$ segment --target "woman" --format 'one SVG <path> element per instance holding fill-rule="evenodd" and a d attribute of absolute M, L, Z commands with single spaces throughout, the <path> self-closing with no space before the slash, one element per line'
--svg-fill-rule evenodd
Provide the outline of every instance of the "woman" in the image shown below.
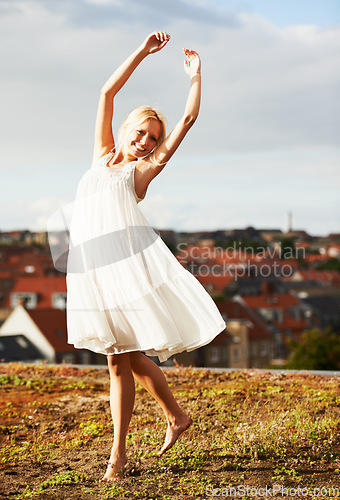
<path fill-rule="evenodd" d="M 149 224 L 137 205 L 145 196 L 149 184 L 163 169 L 197 118 L 200 106 L 201 84 L 201 65 L 198 53 L 185 49 L 185 70 L 192 81 L 183 117 L 165 139 L 165 119 L 156 109 L 146 106 L 140 107 L 130 113 L 120 129 L 120 141 L 116 147 L 112 130 L 113 102 L 116 95 L 144 58 L 161 50 L 171 38 L 164 32 L 154 32 L 148 36 L 142 45 L 113 73 L 101 90 L 95 129 L 95 141 L 92 167 L 84 175 L 79 184 L 70 232 L 70 248 L 67 279 L 67 316 L 69 343 L 107 355 L 110 375 L 110 399 L 114 430 L 114 440 L 108 467 L 102 480 L 109 481 L 120 478 L 127 461 L 125 440 L 133 410 L 135 394 L 134 378 L 153 396 L 163 409 L 167 422 L 167 429 L 164 444 L 159 452 L 159 456 L 172 447 L 182 432 L 191 425 L 191 418 L 179 407 L 172 394 L 161 369 L 145 355 L 158 356 L 161 362 L 184 350 L 192 350 L 208 343 L 225 329 L 225 323 L 212 299 L 194 276 L 181 265 Z"/>

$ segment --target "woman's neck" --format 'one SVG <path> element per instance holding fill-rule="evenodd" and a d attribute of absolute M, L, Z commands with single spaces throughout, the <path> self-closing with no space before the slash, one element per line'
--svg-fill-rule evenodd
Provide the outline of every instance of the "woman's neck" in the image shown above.
<path fill-rule="evenodd" d="M 113 157 L 109 162 L 109 165 L 116 165 L 114 166 L 124 165 L 133 161 L 144 160 L 150 156 L 150 153 L 143 157 L 136 157 L 128 154 L 124 154 L 122 150 L 119 150 Z"/>
<path fill-rule="evenodd" d="M 124 153 L 120 150 L 115 154 L 109 162 L 109 165 L 116 165 L 114 166 L 124 165 L 133 161 L 135 161 L 138 159 L 129 155 L 124 155 Z"/>

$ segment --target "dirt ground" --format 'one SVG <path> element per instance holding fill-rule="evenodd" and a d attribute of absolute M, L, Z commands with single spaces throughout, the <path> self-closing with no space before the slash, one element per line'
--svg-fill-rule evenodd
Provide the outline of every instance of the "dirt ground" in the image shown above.
<path fill-rule="evenodd" d="M 304 375 L 279 375 L 249 371 L 229 373 L 214 373 L 209 371 L 178 368 L 165 372 L 176 398 L 194 420 L 193 425 L 161 459 L 155 453 L 161 448 L 166 428 L 162 412 L 151 396 L 136 384 L 136 402 L 127 441 L 129 460 L 124 477 L 118 482 L 108 485 L 99 481 L 104 474 L 111 447 L 113 430 L 109 405 L 109 375 L 106 369 L 79 369 L 69 366 L 26 366 L 12 363 L 0 365 L 1 412 L 0 431 L 1 445 L 0 498 L 9 500 L 29 498 L 77 500 L 84 499 L 183 499 L 229 497 L 249 499 L 268 498 L 333 498 L 340 486 L 339 436 L 340 406 L 339 379 Z M 294 425 L 280 424 L 286 444 L 275 450 L 275 431 L 270 439 L 263 433 L 255 439 L 254 432 L 267 424 L 269 418 L 281 420 L 282 415 L 295 415 L 300 404 L 300 422 L 307 422 L 308 407 L 320 424 L 312 429 L 313 419 L 304 425 L 298 442 L 294 436 Z"/>

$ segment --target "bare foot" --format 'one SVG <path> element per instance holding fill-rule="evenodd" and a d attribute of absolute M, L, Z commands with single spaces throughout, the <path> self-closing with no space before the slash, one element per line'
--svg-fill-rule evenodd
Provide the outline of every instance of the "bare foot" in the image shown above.
<path fill-rule="evenodd" d="M 192 419 L 188 416 L 184 414 L 183 418 L 179 421 L 172 424 L 168 423 L 168 425 L 164 444 L 161 450 L 157 455 L 160 457 L 163 453 L 171 448 L 175 443 L 179 437 L 192 423 Z"/>
<path fill-rule="evenodd" d="M 125 466 L 127 462 L 127 458 L 126 455 L 124 455 L 120 457 L 115 457 L 111 456 L 106 472 L 101 481 L 106 482 L 116 481 L 116 480 L 120 479 L 123 475 Z"/>

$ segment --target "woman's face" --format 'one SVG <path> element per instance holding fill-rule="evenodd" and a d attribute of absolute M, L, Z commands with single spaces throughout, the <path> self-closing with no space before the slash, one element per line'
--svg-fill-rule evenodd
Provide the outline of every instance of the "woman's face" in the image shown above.
<path fill-rule="evenodd" d="M 154 148 L 159 137 L 161 133 L 161 123 L 156 119 L 148 118 L 134 129 L 127 137 L 127 148 L 128 156 L 132 156 L 134 158 L 141 158 L 149 154 Z"/>

